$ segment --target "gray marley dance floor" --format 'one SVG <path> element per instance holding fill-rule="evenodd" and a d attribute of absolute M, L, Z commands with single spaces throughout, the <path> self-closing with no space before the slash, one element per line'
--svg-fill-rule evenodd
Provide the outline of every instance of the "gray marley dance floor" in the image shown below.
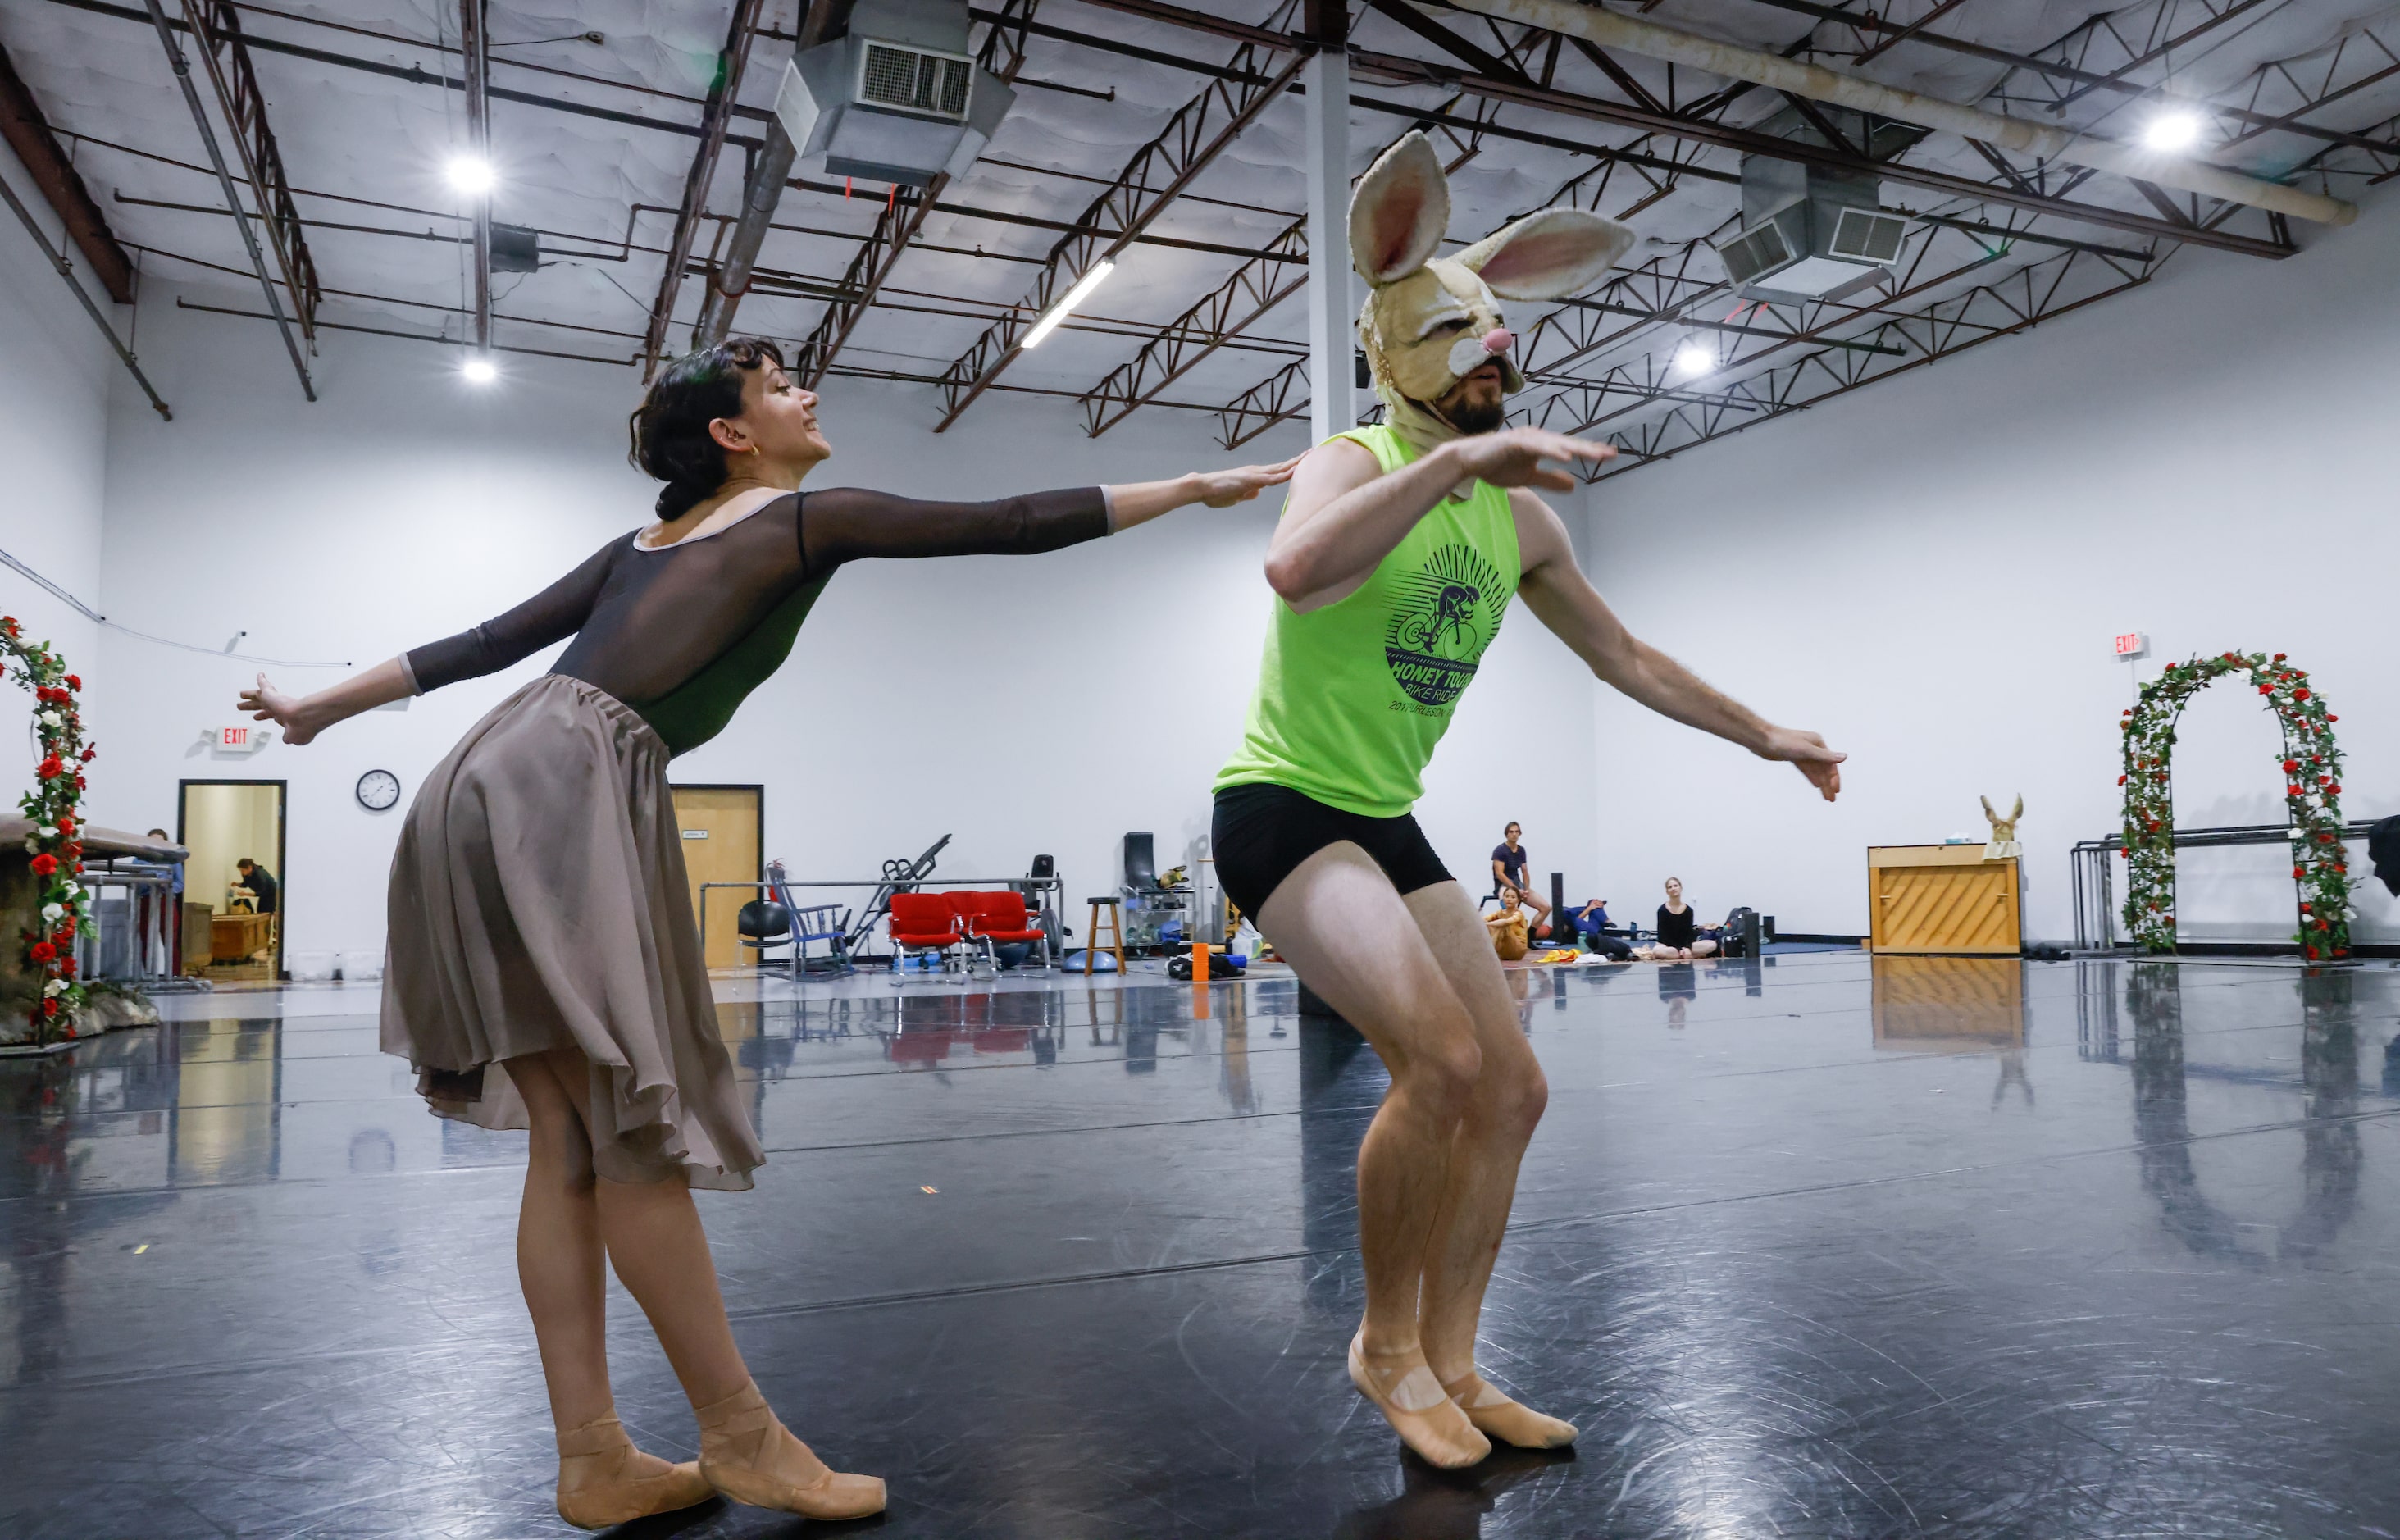
<path fill-rule="evenodd" d="M 794 1426 L 837 1463 L 890 1479 L 889 1536 L 2202 1536 L 2400 1534 L 2399 972 L 2219 963 L 2035 963 L 1816 953 L 1725 965 L 1512 974 L 1552 1089 L 1484 1323 L 1486 1373 L 1584 1429 L 1571 1457 L 1506 1454 L 1458 1477 L 1416 1465 L 1347 1385 L 1341 1363 L 1360 1302 L 1351 1166 L 1384 1078 L 1373 1053 L 1341 1025 L 1300 1018 L 1289 979 L 1189 988 L 1155 981 L 784 988 L 719 1009 L 771 1157 L 754 1193 L 702 1196 L 738 1333 L 764 1388 Z M 371 989 L 205 996 L 176 1002 L 195 1019 L 108 1038 L 54 1060 L 0 1062 L 0 1535 L 34 1537 L 552 1535 L 553 1449 L 511 1247 L 523 1142 L 430 1119 L 375 1043 Z M 612 1292 L 620 1412 L 652 1450 L 687 1457 L 694 1428 L 630 1301 Z M 831 1528 L 720 1504 L 628 1534 L 800 1535 Z"/>

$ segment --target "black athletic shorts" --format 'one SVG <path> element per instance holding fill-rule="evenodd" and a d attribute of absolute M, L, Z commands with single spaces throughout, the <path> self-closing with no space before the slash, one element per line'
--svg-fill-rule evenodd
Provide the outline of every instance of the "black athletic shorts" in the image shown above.
<path fill-rule="evenodd" d="M 1348 812 L 1316 800 L 1290 787 L 1263 783 L 1237 784 L 1216 793 L 1211 840 L 1217 879 L 1231 900 L 1255 921 L 1262 904 L 1300 864 L 1328 845 L 1347 839 L 1360 845 L 1403 894 L 1452 879 L 1411 814 L 1382 819 Z"/>

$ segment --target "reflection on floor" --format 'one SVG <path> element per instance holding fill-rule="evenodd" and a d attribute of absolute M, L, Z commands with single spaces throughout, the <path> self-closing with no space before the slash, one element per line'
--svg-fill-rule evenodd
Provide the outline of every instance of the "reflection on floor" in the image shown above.
<path fill-rule="evenodd" d="M 1511 975 L 1553 1090 L 1486 1315 L 1485 1372 L 1585 1429 L 1572 1457 L 1504 1456 L 1457 1478 L 1410 1464 L 1343 1380 L 1341 1356 L 1359 1306 L 1352 1165 L 1384 1078 L 1374 1053 L 1340 1024 L 1298 1018 L 1288 980 L 1175 987 L 1160 982 L 732 988 L 719 1013 L 771 1158 L 755 1192 L 703 1198 L 739 1335 L 770 1397 L 829 1456 L 891 1479 L 893 1536 L 2144 1535 L 2380 1535 L 2400 1533 L 2400 1356 L 2390 1325 L 2400 1279 L 2400 972 L 2230 964 L 1885 960 L 1833 954 Z M 186 1019 L 0 1070 L 0 1533 L 15 1538 L 213 1535 L 510 1537 L 567 1533 L 547 1507 L 554 1460 L 510 1250 L 521 1140 L 432 1120 L 376 1046 L 372 987 L 178 1000 Z M 651 1448 L 688 1455 L 695 1436 L 664 1365 L 620 1293 L 613 1296 L 620 1412 Z M 647 1534 L 792 1535 L 806 1526 L 720 1504 Z"/>

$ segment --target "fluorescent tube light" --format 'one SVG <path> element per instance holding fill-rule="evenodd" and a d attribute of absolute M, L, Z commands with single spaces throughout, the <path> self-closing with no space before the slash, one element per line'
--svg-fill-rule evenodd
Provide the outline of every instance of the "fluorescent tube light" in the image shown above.
<path fill-rule="evenodd" d="M 1115 265 L 1112 260 L 1103 258 L 1084 273 L 1060 300 L 1040 318 L 1025 336 L 1022 347 L 1030 348 L 1039 345 L 1113 271 Z"/>

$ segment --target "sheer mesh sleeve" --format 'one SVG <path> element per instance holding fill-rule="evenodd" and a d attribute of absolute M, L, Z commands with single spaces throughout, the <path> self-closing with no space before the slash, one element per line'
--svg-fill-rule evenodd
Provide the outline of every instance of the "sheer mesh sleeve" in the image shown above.
<path fill-rule="evenodd" d="M 910 558 L 975 554 L 1028 554 L 1052 551 L 1111 534 L 1111 521 L 1107 495 L 1099 485 L 1032 493 L 985 502 L 920 501 L 863 489 L 839 488 L 806 495 L 801 507 L 799 542 L 807 572 L 818 577 L 849 561 L 874 557 Z"/>
<path fill-rule="evenodd" d="M 576 634 L 590 617 L 625 538 L 608 544 L 570 573 L 527 601 L 471 629 L 411 650 L 403 659 L 419 693 L 498 671 L 549 645 Z"/>

